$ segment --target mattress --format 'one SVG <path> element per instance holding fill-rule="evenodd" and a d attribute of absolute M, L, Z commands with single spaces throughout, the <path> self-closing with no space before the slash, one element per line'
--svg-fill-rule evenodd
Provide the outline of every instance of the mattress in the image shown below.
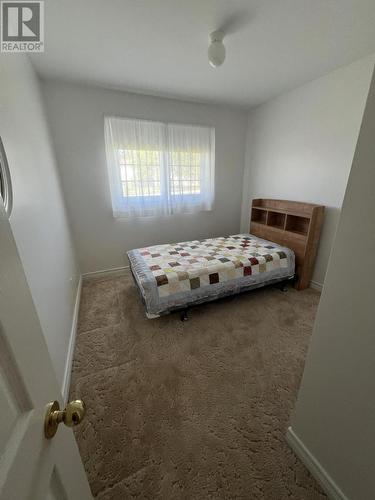
<path fill-rule="evenodd" d="M 154 318 L 173 310 L 215 299 L 293 277 L 295 266 L 295 257 L 292 250 L 250 234 L 239 234 L 226 237 L 221 237 L 195 241 L 158 245 L 131 250 L 127 253 L 131 269 L 145 305 L 147 317 Z"/>

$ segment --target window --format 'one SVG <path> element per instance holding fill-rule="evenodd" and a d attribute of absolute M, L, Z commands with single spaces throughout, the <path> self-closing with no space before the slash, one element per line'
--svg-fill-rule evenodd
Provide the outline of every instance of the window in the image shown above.
<path fill-rule="evenodd" d="M 211 210 L 214 196 L 214 168 L 215 134 L 213 128 L 110 117 L 105 117 L 105 136 L 107 160 L 112 199 L 113 213 L 115 217 L 128 216 L 146 216 Z"/>

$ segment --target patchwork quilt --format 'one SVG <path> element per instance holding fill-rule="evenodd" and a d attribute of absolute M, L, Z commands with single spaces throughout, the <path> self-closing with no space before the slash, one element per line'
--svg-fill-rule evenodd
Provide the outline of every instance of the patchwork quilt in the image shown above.
<path fill-rule="evenodd" d="M 174 308 L 223 296 L 261 285 L 271 281 L 292 277 L 294 273 L 294 255 L 291 250 L 249 234 L 241 234 L 232 236 L 170 244 L 158 245 L 130 251 L 128 255 L 133 274 L 142 294 L 149 317 L 157 316 Z"/>

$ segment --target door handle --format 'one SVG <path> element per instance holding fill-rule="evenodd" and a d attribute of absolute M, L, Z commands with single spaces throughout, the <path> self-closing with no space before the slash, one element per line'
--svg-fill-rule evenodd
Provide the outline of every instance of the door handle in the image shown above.
<path fill-rule="evenodd" d="M 44 434 L 47 439 L 51 439 L 56 434 L 59 424 L 62 423 L 69 427 L 73 427 L 80 424 L 85 416 L 86 410 L 84 402 L 81 400 L 74 400 L 66 404 L 65 410 L 61 410 L 58 401 L 52 401 L 47 405 L 44 426 Z"/>

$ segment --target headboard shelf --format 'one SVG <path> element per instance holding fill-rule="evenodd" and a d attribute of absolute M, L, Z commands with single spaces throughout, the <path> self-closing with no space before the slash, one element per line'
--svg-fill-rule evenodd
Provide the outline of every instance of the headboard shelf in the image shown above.
<path fill-rule="evenodd" d="M 324 206 L 307 203 L 285 200 L 263 199 L 254 199 L 252 203 L 251 214 L 250 233 L 254 235 L 277 243 L 290 248 L 294 251 L 296 258 L 296 271 L 298 279 L 296 283 L 296 289 L 302 289 L 308 287 L 311 279 L 313 268 L 320 235 L 324 212 Z"/>
<path fill-rule="evenodd" d="M 268 214 L 266 219 L 267 221 L 267 225 L 270 226 L 278 228 L 284 230 L 285 228 L 286 222 L 286 218 L 287 220 L 286 214 L 279 211 L 278 211 L 271 210 L 266 213 Z"/>

